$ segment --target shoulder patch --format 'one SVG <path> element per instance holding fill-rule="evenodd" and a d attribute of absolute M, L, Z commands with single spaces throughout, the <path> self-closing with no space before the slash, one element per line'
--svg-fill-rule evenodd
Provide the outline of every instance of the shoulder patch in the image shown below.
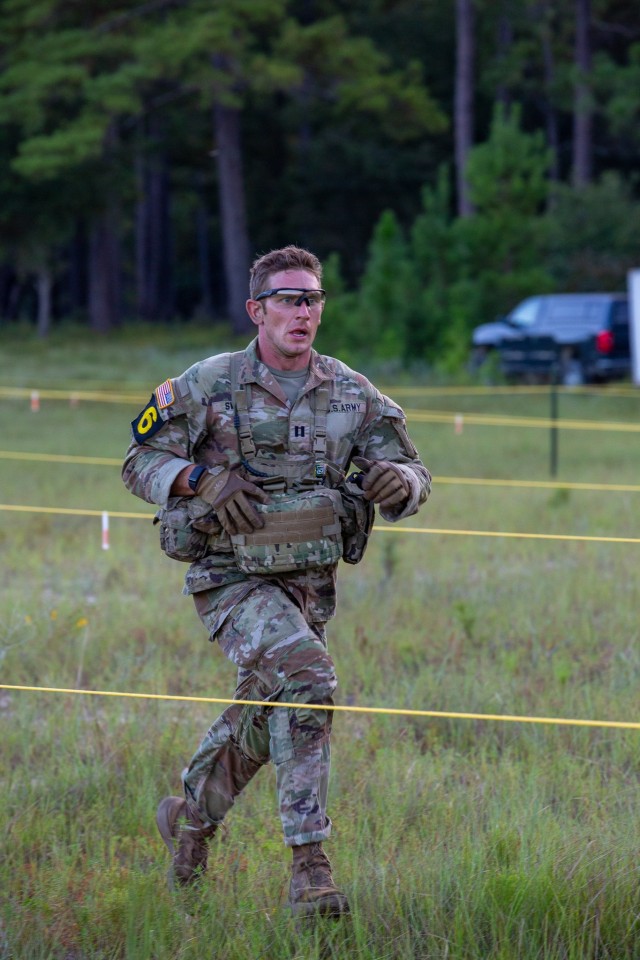
<path fill-rule="evenodd" d="M 158 409 L 164 409 L 171 405 L 175 401 L 175 396 L 173 386 L 171 379 L 168 379 L 157 387 L 154 391 L 157 403 Z"/>
<path fill-rule="evenodd" d="M 152 394 L 149 402 L 136 419 L 131 422 L 134 437 L 138 444 L 142 444 L 149 438 L 161 429 L 165 422 L 160 416 L 155 393 Z"/>

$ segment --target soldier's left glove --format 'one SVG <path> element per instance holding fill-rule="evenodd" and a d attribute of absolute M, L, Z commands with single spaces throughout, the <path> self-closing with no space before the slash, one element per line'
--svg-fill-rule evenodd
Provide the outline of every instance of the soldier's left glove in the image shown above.
<path fill-rule="evenodd" d="M 226 470 L 215 476 L 208 472 L 204 474 L 197 484 L 196 493 L 214 507 L 221 525 L 229 535 L 241 533 L 248 534 L 264 526 L 264 520 L 253 507 L 251 500 L 255 499 L 264 504 L 270 502 L 270 497 L 256 485 L 243 479 L 237 472 Z"/>
<path fill-rule="evenodd" d="M 386 509 L 399 505 L 409 497 L 411 490 L 408 482 L 398 464 L 387 460 L 371 461 L 362 457 L 354 457 L 353 464 L 363 471 L 362 487 L 365 498 Z"/>

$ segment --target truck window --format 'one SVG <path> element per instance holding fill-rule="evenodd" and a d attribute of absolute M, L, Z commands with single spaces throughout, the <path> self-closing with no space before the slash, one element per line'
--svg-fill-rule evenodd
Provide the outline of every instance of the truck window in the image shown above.
<path fill-rule="evenodd" d="M 515 325 L 521 327 L 527 327 L 533 325 L 536 321 L 538 316 L 541 300 L 537 297 L 529 298 L 521 302 L 508 316 L 509 321 Z"/>
<path fill-rule="evenodd" d="M 567 297 L 562 299 L 550 298 L 547 303 L 546 318 L 550 327 L 556 330 L 560 329 L 568 331 L 572 329 L 581 330 L 595 330 L 604 324 L 607 310 L 607 304 L 600 300 L 595 301 L 584 298 Z"/>

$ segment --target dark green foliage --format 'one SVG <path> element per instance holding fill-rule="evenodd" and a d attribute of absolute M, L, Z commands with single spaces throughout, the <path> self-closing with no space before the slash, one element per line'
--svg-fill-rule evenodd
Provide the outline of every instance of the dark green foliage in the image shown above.
<path fill-rule="evenodd" d="M 471 151 L 468 164 L 470 194 L 475 208 L 472 217 L 452 219 L 448 170 L 441 168 L 435 187 L 423 189 L 423 209 L 413 221 L 410 245 L 405 242 L 391 211 L 383 215 L 375 231 L 362 281 L 353 344 L 359 345 L 370 335 L 372 351 L 386 355 L 458 365 L 465 359 L 471 327 L 508 310 L 516 301 L 533 292 L 551 289 L 554 282 L 544 263 L 547 222 L 543 214 L 547 188 L 545 173 L 550 158 L 540 136 L 521 131 L 519 110 L 508 116 L 497 107 L 488 140 Z"/>
<path fill-rule="evenodd" d="M 499 106 L 495 112 L 488 140 L 471 150 L 467 167 L 471 201 L 475 211 L 473 216 L 457 221 L 454 230 L 466 277 L 472 279 L 477 287 L 475 307 L 480 312 L 467 318 L 470 326 L 504 313 L 520 299 L 534 291 L 541 292 L 552 288 L 553 281 L 544 264 L 546 222 L 543 215 L 548 183 L 545 177 L 551 160 L 541 133 L 529 134 L 522 131 L 520 124 L 520 111 L 515 109 L 507 116 Z"/>
<path fill-rule="evenodd" d="M 451 194 L 448 169 L 441 166 L 434 188 L 424 187 L 422 194 L 422 210 L 414 220 L 411 233 L 411 248 L 417 276 L 421 278 L 419 296 L 419 311 L 422 322 L 412 325 L 411 339 L 415 349 L 433 360 L 444 344 L 450 314 L 449 291 L 455 275 L 454 250 L 451 226 Z"/>
<path fill-rule="evenodd" d="M 390 210 L 384 212 L 376 227 L 370 247 L 368 260 L 360 286 L 359 311 L 363 321 L 358 328 L 361 347 L 366 345 L 373 356 L 379 358 L 398 356 L 402 354 L 406 340 L 406 333 L 415 301 L 415 274 L 408 259 L 407 246 L 395 214 Z"/>
<path fill-rule="evenodd" d="M 152 0 L 87 0 L 5 0 L 0 18 L 0 320 L 36 317 L 35 277 L 46 270 L 53 281 L 52 321 L 89 316 L 88 291 L 121 287 L 110 319 L 163 321 L 196 317 L 227 319 L 228 279 L 223 268 L 228 239 L 220 212 L 218 159 L 222 148 L 211 121 L 213 104 L 238 112 L 242 170 L 237 201 L 247 204 L 247 248 L 254 254 L 290 241 L 308 245 L 324 258 L 336 253 L 345 286 L 327 315 L 339 346 L 355 354 L 364 350 L 400 360 L 454 366 L 464 360 L 470 327 L 509 309 L 522 296 L 550 289 L 621 289 L 627 268 L 637 262 L 638 185 L 633 179 L 638 143 L 640 49 L 635 4 L 618 0 L 593 0 L 591 23 L 594 181 L 577 194 L 569 186 L 573 139 L 575 3 L 529 0 L 498 4 L 476 0 L 475 141 L 467 169 L 474 215 L 456 223 L 452 176 L 455 37 L 455 4 L 402 0 L 219 0 Z M 101 277 L 95 245 L 109 223 L 112 273 Z M 149 247 L 142 225 L 161 240 Z"/>
<path fill-rule="evenodd" d="M 361 350 L 369 336 L 373 356 L 397 356 L 451 369 L 459 368 L 467 357 L 472 327 L 506 313 L 520 300 L 533 294 L 552 291 L 625 289 L 626 272 L 637 263 L 637 239 L 640 228 L 640 204 L 634 200 L 630 186 L 612 171 L 579 192 L 564 184 L 551 189 L 547 174 L 551 157 L 540 133 L 527 133 L 521 127 L 521 112 L 515 108 L 508 114 L 499 105 L 495 110 L 488 140 L 472 149 L 468 163 L 468 177 L 474 212 L 470 217 L 453 219 L 449 170 L 442 166 L 432 187 L 422 188 L 422 209 L 413 221 L 407 243 L 391 210 L 384 214 L 376 227 L 360 286 L 360 294 L 341 333 L 348 347 Z"/>
<path fill-rule="evenodd" d="M 549 240 L 549 265 L 560 290 L 608 291 L 626 288 L 626 275 L 629 270 L 638 267 L 639 255 L 638 238 L 640 234 L 640 205 L 634 198 L 630 184 L 612 171 L 578 193 L 563 185 L 557 185 L 552 194 L 553 204 L 548 218 Z"/>

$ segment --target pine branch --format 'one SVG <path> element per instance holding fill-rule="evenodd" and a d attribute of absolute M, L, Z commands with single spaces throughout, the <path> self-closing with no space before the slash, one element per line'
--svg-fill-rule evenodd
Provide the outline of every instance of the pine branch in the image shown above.
<path fill-rule="evenodd" d="M 187 6 L 190 0 L 150 0 L 126 12 L 121 13 L 97 26 L 94 32 L 101 34 L 112 32 L 119 29 L 132 20 L 147 16 L 162 10 L 176 7 Z"/>

